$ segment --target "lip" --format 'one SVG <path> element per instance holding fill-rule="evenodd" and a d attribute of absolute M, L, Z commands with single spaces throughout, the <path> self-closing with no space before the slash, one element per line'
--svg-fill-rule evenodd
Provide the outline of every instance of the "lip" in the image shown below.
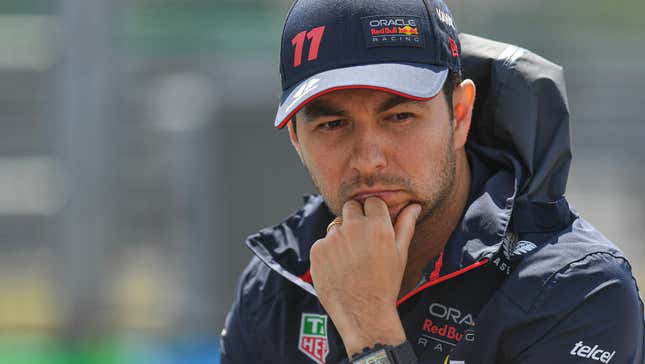
<path fill-rule="evenodd" d="M 389 197 L 396 193 L 403 191 L 399 189 L 375 189 L 373 190 L 362 190 L 352 195 L 350 199 L 356 200 L 362 203 L 369 197 L 377 197 L 385 200 Z"/>

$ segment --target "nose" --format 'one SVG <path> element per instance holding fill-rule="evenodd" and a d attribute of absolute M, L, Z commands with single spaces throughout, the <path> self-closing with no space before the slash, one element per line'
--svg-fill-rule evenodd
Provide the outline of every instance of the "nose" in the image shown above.
<path fill-rule="evenodd" d="M 355 170 L 361 175 L 365 176 L 374 174 L 380 171 L 386 167 L 387 163 L 386 155 L 387 139 L 377 133 L 373 130 L 361 130 L 356 132 L 355 137 L 356 137 L 352 152 L 350 163 L 351 168 Z"/>

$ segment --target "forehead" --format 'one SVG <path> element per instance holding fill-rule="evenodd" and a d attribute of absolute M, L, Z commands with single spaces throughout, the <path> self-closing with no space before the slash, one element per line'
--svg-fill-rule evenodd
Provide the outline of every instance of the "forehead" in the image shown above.
<path fill-rule="evenodd" d="M 430 100 L 416 100 L 383 91 L 362 89 L 349 89 L 347 90 L 339 90 L 320 96 L 306 105 L 299 111 L 298 116 L 307 119 L 328 115 L 336 115 L 340 116 L 349 114 L 356 108 L 363 110 L 367 109 L 374 112 L 383 112 L 400 104 L 413 105 L 424 108 L 428 108 L 437 97 Z"/>
<path fill-rule="evenodd" d="M 401 96 L 383 91 L 364 89 L 348 89 L 344 90 L 338 90 L 324 95 L 317 98 L 303 108 L 304 109 L 311 106 L 315 106 L 318 104 L 351 104 L 355 103 L 374 104 L 378 104 L 387 101 L 411 102 L 416 100 L 414 100 Z"/>

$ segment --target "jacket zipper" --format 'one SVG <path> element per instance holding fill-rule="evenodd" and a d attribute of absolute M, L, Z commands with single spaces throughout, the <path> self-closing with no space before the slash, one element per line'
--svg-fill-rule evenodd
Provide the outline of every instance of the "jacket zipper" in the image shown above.
<path fill-rule="evenodd" d="M 489 262 L 489 258 L 485 258 L 470 265 L 454 272 L 436 278 L 429 281 L 418 287 L 397 301 L 397 307 L 398 307 L 405 302 L 414 296 L 427 289 L 433 286 L 456 277 L 466 273 L 467 272 L 485 265 Z"/>

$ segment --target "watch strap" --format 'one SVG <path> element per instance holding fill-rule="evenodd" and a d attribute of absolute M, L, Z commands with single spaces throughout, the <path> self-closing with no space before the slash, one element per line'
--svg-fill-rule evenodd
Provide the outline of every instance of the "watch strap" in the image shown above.
<path fill-rule="evenodd" d="M 386 346 L 381 344 L 377 344 L 371 348 L 367 348 L 361 353 L 354 356 L 351 361 L 352 364 L 417 364 L 418 360 L 410 343 L 406 340 L 402 344 L 395 346 Z"/>
<path fill-rule="evenodd" d="M 401 344 L 393 348 L 390 352 L 394 364 L 417 364 L 418 360 L 412 346 L 409 341 L 406 340 Z"/>

